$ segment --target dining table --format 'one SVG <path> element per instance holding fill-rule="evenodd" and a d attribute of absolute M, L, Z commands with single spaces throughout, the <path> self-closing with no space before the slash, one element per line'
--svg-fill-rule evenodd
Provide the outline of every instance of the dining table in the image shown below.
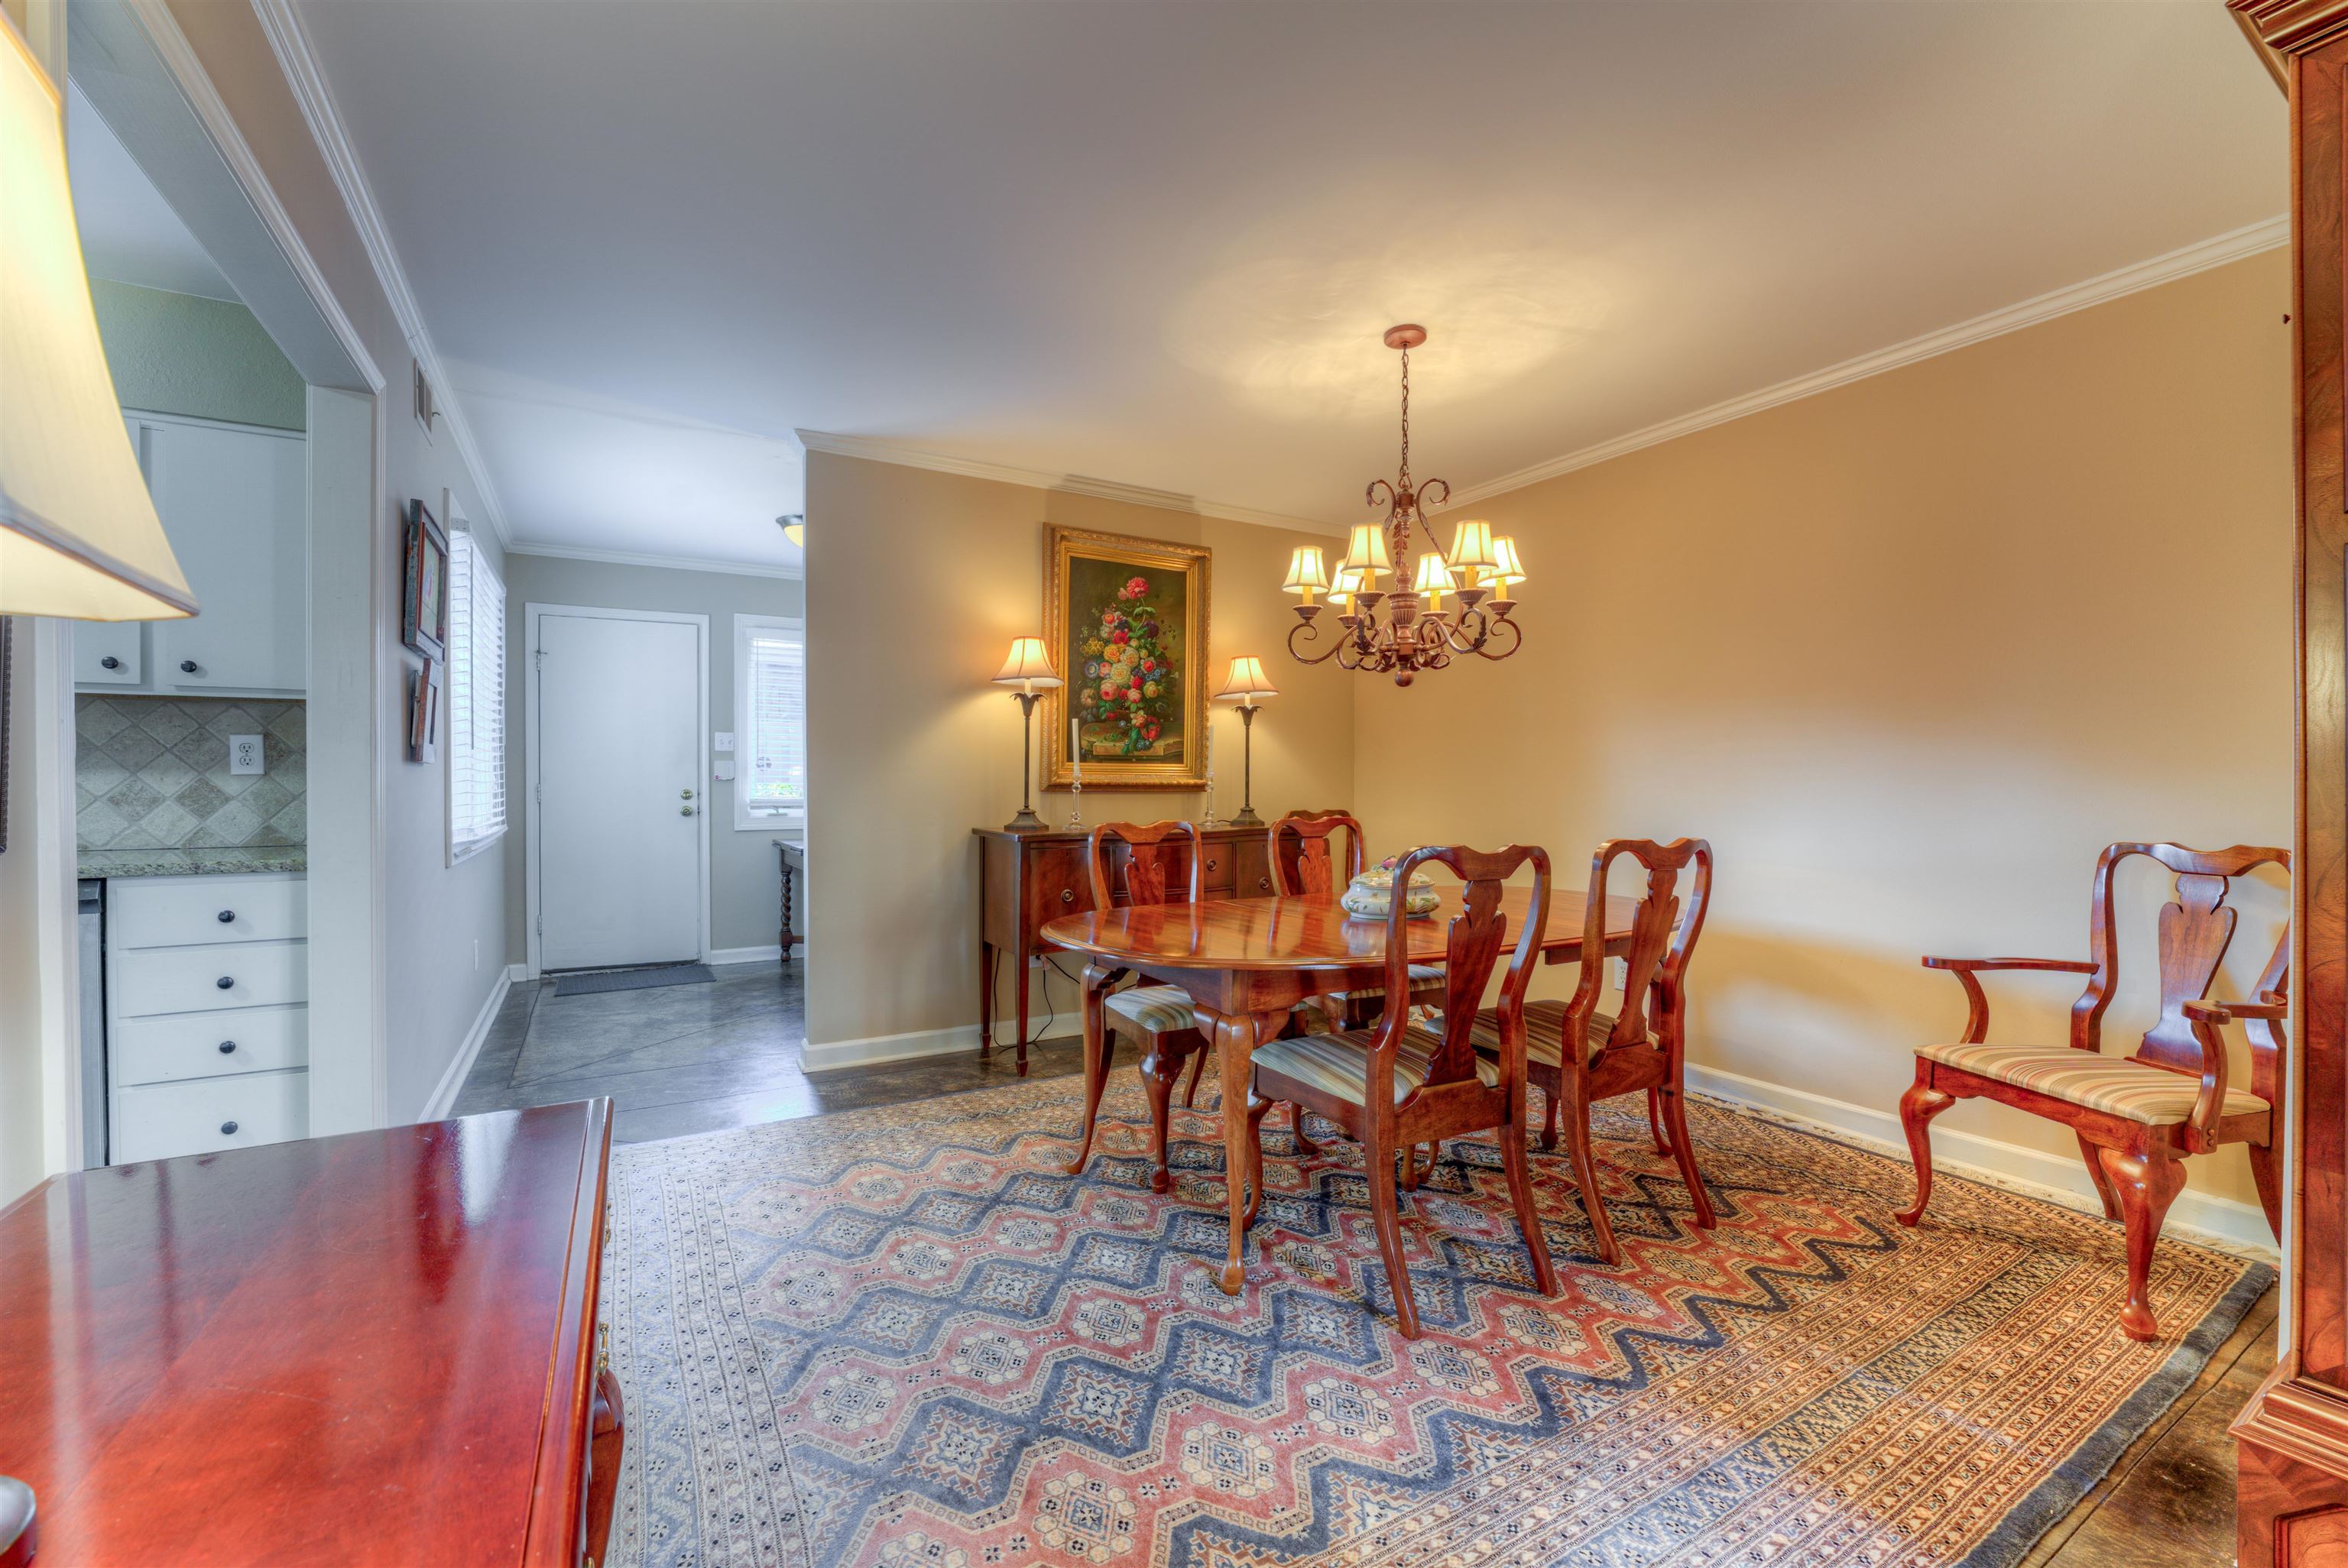
<path fill-rule="evenodd" d="M 1388 918 L 1351 916 L 1334 897 L 1277 897 L 1116 907 L 1057 917 L 1041 927 L 1041 941 L 1084 956 L 1083 1017 L 1086 1105 L 1097 1106 L 1105 1064 L 1102 1044 L 1107 995 L 1128 974 L 1183 989 L 1191 999 L 1196 1027 L 1219 1057 L 1230 1229 L 1227 1257 L 1219 1280 L 1224 1294 L 1237 1296 L 1244 1286 L 1243 1245 L 1250 1208 L 1241 1173 L 1249 1169 L 1252 1132 L 1246 1112 L 1253 1050 L 1278 1033 L 1297 1003 L 1313 996 L 1384 986 L 1387 960 Z M 1546 964 L 1577 963 L 1584 958 L 1588 907 L 1587 890 L 1553 889 L 1540 950 Z M 1441 886 L 1436 908 L 1406 922 L 1407 963 L 1440 966 L 1446 959 L 1449 920 L 1459 912 L 1462 887 Z M 1632 898 L 1611 896 L 1605 901 L 1603 957 L 1628 952 L 1637 905 Z M 1503 888 L 1502 909 L 1509 923 L 1501 963 L 1530 910 L 1531 889 L 1514 886 Z"/>

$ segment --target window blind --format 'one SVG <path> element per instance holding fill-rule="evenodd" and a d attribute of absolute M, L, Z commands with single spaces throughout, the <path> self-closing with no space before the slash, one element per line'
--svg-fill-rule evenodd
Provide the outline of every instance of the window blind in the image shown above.
<path fill-rule="evenodd" d="M 452 857 L 463 857 L 501 835 L 507 827 L 504 716 L 506 706 L 505 591 L 499 579 L 476 548 L 471 532 L 458 529 L 451 534 L 449 562 L 450 615 L 448 681 L 448 743 L 450 774 L 450 845 Z"/>
<path fill-rule="evenodd" d="M 752 812 L 793 815 L 804 810 L 807 803 L 807 783 L 804 636 L 799 630 L 759 626 L 747 630 L 743 674 L 747 694 L 745 797 Z"/>

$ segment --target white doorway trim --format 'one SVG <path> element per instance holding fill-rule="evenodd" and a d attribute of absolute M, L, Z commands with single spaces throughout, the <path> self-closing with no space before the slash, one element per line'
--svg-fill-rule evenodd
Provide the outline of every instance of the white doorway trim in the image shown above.
<path fill-rule="evenodd" d="M 710 630 L 708 615 L 529 602 L 524 610 L 526 631 L 523 727 L 525 738 L 525 804 L 529 814 L 526 838 L 526 941 L 529 977 L 536 979 L 543 973 L 541 951 L 540 766 L 540 648 L 541 617 L 548 615 L 690 624 L 697 630 L 696 749 L 702 805 L 696 839 L 698 886 L 698 958 L 705 963 L 711 959 L 711 849 L 707 782 L 711 772 L 709 710 L 710 671 Z"/>

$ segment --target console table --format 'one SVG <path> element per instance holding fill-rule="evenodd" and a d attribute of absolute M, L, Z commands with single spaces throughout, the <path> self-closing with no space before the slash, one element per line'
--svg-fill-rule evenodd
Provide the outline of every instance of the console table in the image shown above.
<path fill-rule="evenodd" d="M 983 1059 L 992 1053 L 995 970 L 999 956 L 1011 959 L 1016 999 L 1018 1073 L 1026 1073 L 1029 1022 L 1029 959 L 1046 949 L 1036 935 L 1046 921 L 1093 908 L 1086 862 L 1087 830 L 1053 830 L 1022 833 L 983 827 L 974 831 L 981 855 L 980 1050 Z M 1268 826 L 1201 828 L 1205 897 L 1210 900 L 1271 896 L 1273 891 L 1268 856 Z M 1182 884 L 1189 876 L 1189 849 L 1177 847 L 1169 884 Z M 1126 852 L 1125 845 L 1111 845 L 1112 886 L 1123 882 L 1115 873 Z"/>
<path fill-rule="evenodd" d="M 796 881 L 806 874 L 806 850 L 804 843 L 778 838 L 773 841 L 778 852 L 780 893 L 780 923 L 778 932 L 778 944 L 781 960 L 788 963 L 794 945 L 804 943 L 806 938 L 794 930 L 794 897 Z"/>
<path fill-rule="evenodd" d="M 53 1178 L 0 1212 L 0 1455 L 36 1495 L 39 1564 L 415 1563 L 568 1568 L 603 1557 L 622 1442 L 617 1383 L 600 1366 L 595 1326 L 612 1102 L 599 1100 L 89 1171 Z"/>

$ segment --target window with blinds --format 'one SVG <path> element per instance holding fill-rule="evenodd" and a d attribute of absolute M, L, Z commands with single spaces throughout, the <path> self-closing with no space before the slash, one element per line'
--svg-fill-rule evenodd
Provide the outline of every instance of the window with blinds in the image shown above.
<path fill-rule="evenodd" d="M 736 617 L 736 782 L 735 793 L 736 826 L 747 831 L 802 824 L 808 797 L 806 732 L 805 646 L 802 622 L 786 619 L 741 615 Z"/>
<path fill-rule="evenodd" d="M 505 589 L 467 529 L 450 535 L 447 701 L 450 855 L 452 864 L 489 846 L 503 835 L 507 827 L 504 717 L 506 709 Z"/>

